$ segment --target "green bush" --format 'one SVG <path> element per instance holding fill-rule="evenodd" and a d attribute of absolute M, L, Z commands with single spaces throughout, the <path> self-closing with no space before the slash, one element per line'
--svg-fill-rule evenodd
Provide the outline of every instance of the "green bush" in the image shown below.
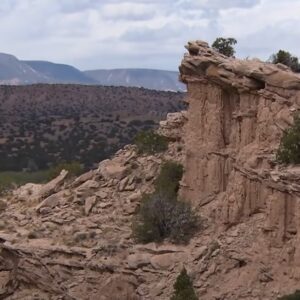
<path fill-rule="evenodd" d="M 189 203 L 168 198 L 162 194 L 155 193 L 150 195 L 145 195 L 142 200 L 138 215 L 133 226 L 135 238 L 136 238 L 138 242 L 144 243 L 155 242 L 160 242 L 167 238 L 172 242 L 176 244 L 187 243 L 198 227 L 198 220 Z"/>
<path fill-rule="evenodd" d="M 160 242 L 167 238 L 172 242 L 179 244 L 180 243 L 187 243 L 194 233 L 198 228 L 199 222 L 198 218 L 192 209 L 189 203 L 177 200 L 177 193 L 182 175 L 183 171 L 182 166 L 171 162 L 167 162 L 162 167 L 159 175 L 155 182 L 155 191 L 151 194 L 143 196 L 139 210 L 133 224 L 133 230 L 136 241 L 144 243 L 153 242 Z"/>
<path fill-rule="evenodd" d="M 233 46 L 233 45 L 237 44 L 237 40 L 233 38 L 227 38 L 219 37 L 213 42 L 212 47 L 216 49 L 217 51 L 226 56 L 231 57 L 235 54 L 235 50 Z"/>
<path fill-rule="evenodd" d="M 184 268 L 181 272 L 179 276 L 178 276 L 174 285 L 174 290 L 175 290 L 174 294 L 171 298 L 171 300 L 197 300 L 198 298 L 195 293 L 192 282 L 190 278 L 187 273 L 186 269 Z"/>
<path fill-rule="evenodd" d="M 300 72 L 300 66 L 299 59 L 295 56 L 288 52 L 283 50 L 279 50 L 277 53 L 272 55 L 270 59 L 271 62 L 275 64 L 280 63 L 285 65 L 289 67 L 294 72 Z"/>
<path fill-rule="evenodd" d="M 135 136 L 134 142 L 138 149 L 138 152 L 141 153 L 153 154 L 156 153 L 166 151 L 168 147 L 168 139 L 165 137 L 155 133 L 156 132 L 150 131 L 142 131 Z"/>
<path fill-rule="evenodd" d="M 300 300 L 300 290 L 297 290 L 295 293 L 281 297 L 277 300 Z"/>
<path fill-rule="evenodd" d="M 300 117 L 298 116 L 297 115 L 294 119 L 294 125 L 285 131 L 281 140 L 281 142 L 279 148 L 277 152 L 276 159 L 279 163 L 290 164 L 290 163 L 295 164 L 299 164 L 300 162 Z"/>
<path fill-rule="evenodd" d="M 58 176 L 62 170 L 65 170 L 69 172 L 67 177 L 71 177 L 78 176 L 83 172 L 83 168 L 81 164 L 78 162 L 72 162 L 70 163 L 61 163 L 49 169 L 48 174 L 48 179 L 50 180 Z"/>
<path fill-rule="evenodd" d="M 161 168 L 160 173 L 155 181 L 155 189 L 157 193 L 165 195 L 170 198 L 176 199 L 178 190 L 179 190 L 179 183 L 183 175 L 183 167 L 182 165 L 175 162 L 167 162 L 163 164 Z"/>

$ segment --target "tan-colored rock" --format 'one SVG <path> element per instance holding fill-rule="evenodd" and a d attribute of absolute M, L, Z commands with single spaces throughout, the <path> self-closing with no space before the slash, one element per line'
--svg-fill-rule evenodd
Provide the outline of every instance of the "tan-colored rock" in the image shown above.
<path fill-rule="evenodd" d="M 182 128 L 184 124 L 185 124 L 187 120 L 187 116 L 186 112 L 182 111 L 183 112 L 170 113 L 167 115 L 167 119 L 165 121 L 161 121 L 160 123 L 160 127 L 158 131 L 160 134 L 165 136 L 171 139 L 178 140 L 178 141 L 182 139 Z"/>
<path fill-rule="evenodd" d="M 120 180 L 124 178 L 126 175 L 127 167 L 123 165 L 123 164 L 120 160 L 116 159 L 114 160 L 105 160 L 100 163 L 98 169 L 98 174 L 102 175 L 106 180 L 111 179 L 116 179 Z"/>
<path fill-rule="evenodd" d="M 152 299 L 170 299 L 176 279 L 183 267 L 187 269 L 199 298 L 208 300 L 221 299 L 272 300 L 299 289 L 300 271 L 299 233 L 300 229 L 300 172 L 298 166 L 282 166 L 275 164 L 276 153 L 283 131 L 293 123 L 292 115 L 300 109 L 300 93 L 298 89 L 298 76 L 290 72 L 286 67 L 267 64 L 256 59 L 241 61 L 221 55 L 200 40 L 187 45 L 190 54 L 186 54 L 181 66 L 181 79 L 188 84 L 188 112 L 168 115 L 167 120 L 161 123 L 160 133 L 170 138 L 167 152 L 147 156 L 136 153 L 135 146 L 125 146 L 110 160 L 101 162 L 98 170 L 83 175 L 71 182 L 63 180 L 42 199 L 38 215 L 36 211 L 36 201 L 19 201 L 18 194 L 26 200 L 34 198 L 29 195 L 35 186 L 20 190 L 4 199 L 8 206 L 1 213 L 0 252 L 0 298 L 17 299 Z M 180 184 L 180 198 L 190 202 L 201 218 L 201 228 L 188 244 L 178 245 L 164 243 L 137 244 L 132 233 L 132 225 L 143 194 L 153 192 L 153 185 L 162 163 L 167 160 L 173 160 L 184 164 L 184 177 Z"/>
<path fill-rule="evenodd" d="M 104 191 L 101 190 L 97 192 L 96 193 L 95 195 L 99 197 L 101 199 L 106 199 L 108 196 L 108 194 Z"/>
<path fill-rule="evenodd" d="M 87 181 L 92 180 L 95 175 L 95 171 L 93 170 L 90 171 L 85 173 L 76 178 L 72 184 L 72 187 L 76 187 L 82 184 Z"/>
<path fill-rule="evenodd" d="M 99 183 L 97 181 L 93 180 L 89 180 L 85 182 L 79 186 L 76 190 L 78 193 L 82 194 L 88 191 L 94 190 L 98 188 L 99 187 Z"/>
<path fill-rule="evenodd" d="M 187 258 L 183 253 L 165 253 L 167 254 L 156 255 L 151 258 L 150 261 L 151 264 L 154 269 L 163 270 L 167 270 L 173 267 L 177 263 L 184 263 Z"/>
<path fill-rule="evenodd" d="M 85 214 L 88 215 L 89 215 L 92 209 L 96 203 L 97 201 L 97 196 L 91 196 L 85 199 Z"/>
<path fill-rule="evenodd" d="M 58 190 L 64 182 L 65 181 L 68 174 L 68 171 L 64 170 L 62 170 L 60 174 L 55 178 L 49 182 L 47 184 L 43 185 L 39 191 L 38 196 L 39 199 L 44 198 L 52 194 L 53 193 L 58 191 Z"/>
<path fill-rule="evenodd" d="M 35 184 L 29 183 L 27 184 L 26 184 L 13 191 L 13 195 L 17 200 L 22 201 L 27 201 L 31 199 L 37 199 L 39 196 L 40 190 L 41 190 L 43 185 L 39 184 Z"/>
<path fill-rule="evenodd" d="M 136 191 L 136 192 L 131 194 L 128 198 L 128 199 L 130 202 L 134 202 L 141 199 L 142 195 L 141 191 Z"/>
<path fill-rule="evenodd" d="M 0 200 L 0 212 L 6 209 L 8 205 L 7 202 L 1 199 Z"/>
<path fill-rule="evenodd" d="M 64 196 L 64 191 L 62 191 L 48 197 L 41 202 L 36 208 L 36 209 L 38 212 L 43 208 L 48 208 L 52 209 L 60 204 L 60 200 L 61 202 Z"/>
<path fill-rule="evenodd" d="M 127 259 L 128 268 L 133 270 L 146 266 L 150 264 L 150 261 L 151 255 L 146 253 L 147 254 L 133 254 L 128 256 Z"/>
<path fill-rule="evenodd" d="M 112 206 L 112 203 L 108 202 L 101 202 L 100 204 L 99 202 L 99 207 L 103 209 L 105 209 Z"/>

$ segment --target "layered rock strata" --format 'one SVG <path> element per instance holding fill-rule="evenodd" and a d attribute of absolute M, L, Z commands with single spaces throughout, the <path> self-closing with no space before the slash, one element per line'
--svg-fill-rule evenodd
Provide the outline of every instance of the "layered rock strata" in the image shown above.
<path fill-rule="evenodd" d="M 293 123 L 293 114 L 300 109 L 300 76 L 292 72 L 285 66 L 265 63 L 255 60 L 238 60 L 226 57 L 213 50 L 205 42 L 198 41 L 187 44 L 189 52 L 181 63 L 181 79 L 188 85 L 188 100 L 189 104 L 188 121 L 185 132 L 186 152 L 186 168 L 183 192 L 184 197 L 193 201 L 195 205 L 204 205 L 212 201 L 219 201 L 219 208 L 215 218 L 224 224 L 230 225 L 238 223 L 244 218 L 262 211 L 266 213 L 265 230 L 269 232 L 276 238 L 277 242 L 283 241 L 297 234 L 300 229 L 300 223 L 296 213 L 299 209 L 299 197 L 300 187 L 298 179 L 300 175 L 299 168 L 280 169 L 276 167 L 275 156 L 283 131 Z"/>
<path fill-rule="evenodd" d="M 300 107 L 300 78 L 282 65 L 273 65 L 254 60 L 241 61 L 225 57 L 208 47 L 206 43 L 198 41 L 189 43 L 188 51 L 181 64 L 181 79 L 187 84 L 189 108 L 187 112 L 169 114 L 166 121 L 161 122 L 159 132 L 170 139 L 169 149 L 164 153 L 149 155 L 138 154 L 134 146 L 128 146 L 117 152 L 112 159 L 101 162 L 98 169 L 90 171 L 71 181 L 64 172 L 56 179 L 45 185 L 29 184 L 0 199 L 0 299 L 50 299 L 99 300 L 132 299 L 143 300 L 170 299 L 176 278 L 184 265 L 193 280 L 195 290 L 200 299 L 211 300 L 271 300 L 299 289 L 300 272 L 299 229 L 300 212 L 299 193 L 300 168 L 295 166 L 283 167 L 276 164 L 275 156 L 283 131 L 293 123 L 293 115 Z M 153 184 L 162 163 L 167 160 L 174 160 L 184 164 L 185 172 L 181 185 L 180 196 L 187 201 L 191 201 L 202 222 L 201 228 L 187 245 L 172 245 L 168 243 L 139 245 L 132 238 L 131 225 L 143 193 L 153 192 Z"/>

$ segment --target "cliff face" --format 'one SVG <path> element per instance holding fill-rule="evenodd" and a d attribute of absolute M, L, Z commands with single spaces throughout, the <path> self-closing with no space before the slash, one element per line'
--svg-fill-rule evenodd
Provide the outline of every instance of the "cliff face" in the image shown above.
<path fill-rule="evenodd" d="M 275 152 L 278 147 L 283 130 L 290 126 L 293 121 L 293 113 L 299 110 L 300 98 L 300 77 L 291 72 L 284 65 L 275 65 L 263 63 L 257 60 L 245 60 L 241 61 L 226 57 L 209 48 L 206 43 L 198 41 L 189 44 L 187 48 L 190 54 L 185 56 L 180 68 L 182 81 L 187 82 L 189 108 L 185 136 L 187 154 L 186 159 L 186 171 L 184 181 L 183 196 L 193 201 L 195 205 L 205 205 L 212 201 L 218 201 L 215 217 L 218 222 L 229 226 L 238 223 L 243 219 L 262 211 L 266 215 L 264 229 L 279 243 L 296 235 L 300 228 L 299 215 L 299 196 L 300 186 L 295 179 L 299 178 L 300 173 L 298 168 L 280 169 L 274 167 Z"/>
<path fill-rule="evenodd" d="M 293 73 L 285 66 L 264 63 L 258 60 L 238 60 L 226 57 L 211 49 L 204 41 L 189 42 L 186 47 L 189 52 L 184 58 L 180 67 L 182 81 L 186 83 L 188 88 L 187 102 L 189 103 L 188 118 L 184 135 L 186 151 L 184 180 L 181 193 L 184 198 L 191 201 L 208 219 L 215 235 L 227 235 L 227 228 L 241 228 L 244 224 L 248 226 L 240 240 L 252 236 L 253 240 L 246 243 L 243 250 L 252 256 L 253 262 L 262 262 L 266 265 L 270 264 L 274 274 L 271 285 L 273 290 L 293 289 L 293 279 L 299 278 L 299 260 L 300 206 L 299 191 L 300 167 L 284 167 L 276 165 L 275 156 L 283 131 L 293 124 L 293 116 L 300 108 L 300 76 Z M 259 268 L 258 264 L 250 273 L 255 274 Z M 281 276 L 285 272 L 290 276 L 289 280 Z"/>
<path fill-rule="evenodd" d="M 64 171 L 58 178 L 44 185 L 27 185 L 0 199 L 0 299 L 92 299 L 111 300 L 115 299 L 170 300 L 176 278 L 184 265 L 192 279 L 199 299 L 212 300 L 271 300 L 299 289 L 300 271 L 300 199 L 300 168 L 277 166 L 274 159 L 284 129 L 293 123 L 293 115 L 300 107 L 300 78 L 281 65 L 277 66 L 256 61 L 240 61 L 222 56 L 198 41 L 186 46 L 190 53 L 185 56 L 180 68 L 182 81 L 187 84 L 189 108 L 187 112 L 169 114 L 167 120 L 161 122 L 159 132 L 171 139 L 167 152 L 153 155 L 140 155 L 134 146 L 128 146 L 117 152 L 111 160 L 102 161 L 98 168 L 69 181 Z M 187 245 L 156 244 L 138 245 L 132 238 L 131 223 L 142 194 L 151 192 L 161 164 L 168 159 L 184 163 L 185 172 L 180 193 L 183 198 L 191 202 L 202 220 L 202 228 Z"/>

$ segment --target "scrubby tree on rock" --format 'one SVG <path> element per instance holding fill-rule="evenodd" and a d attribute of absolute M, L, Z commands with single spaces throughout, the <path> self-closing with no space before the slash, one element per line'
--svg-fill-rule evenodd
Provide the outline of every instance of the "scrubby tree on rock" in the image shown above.
<path fill-rule="evenodd" d="M 295 115 L 294 120 L 294 124 L 284 132 L 281 140 L 279 148 L 277 151 L 276 158 L 279 163 L 288 164 L 300 164 L 300 117 Z"/>
<path fill-rule="evenodd" d="M 270 61 L 274 64 L 280 63 L 285 65 L 289 67 L 293 72 L 300 72 L 300 65 L 298 57 L 294 56 L 290 53 L 286 51 L 282 50 L 279 50 L 277 53 L 272 55 L 270 59 Z"/>
<path fill-rule="evenodd" d="M 226 56 L 231 57 L 235 54 L 235 50 L 233 46 L 236 44 L 237 44 L 237 40 L 233 38 L 226 38 L 220 37 L 216 39 L 212 45 L 212 47 L 222 54 Z"/>
<path fill-rule="evenodd" d="M 192 281 L 187 273 L 186 269 L 184 267 L 179 276 L 178 276 L 174 285 L 174 290 L 175 290 L 174 294 L 171 298 L 171 300 L 198 300 L 198 298 L 194 290 Z"/>

